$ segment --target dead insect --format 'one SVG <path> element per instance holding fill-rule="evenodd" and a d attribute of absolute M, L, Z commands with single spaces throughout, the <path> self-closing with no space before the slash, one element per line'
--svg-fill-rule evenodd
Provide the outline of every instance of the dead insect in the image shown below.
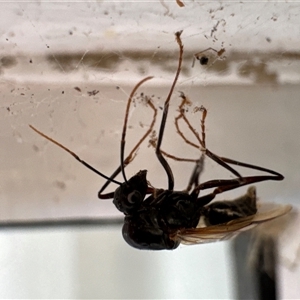
<path fill-rule="evenodd" d="M 255 187 L 250 187 L 245 195 L 233 201 L 221 201 L 209 204 L 217 194 L 246 185 L 266 180 L 282 180 L 283 176 L 275 171 L 217 156 L 207 149 L 205 145 L 205 118 L 207 113 L 205 108 L 201 107 L 202 115 L 201 123 L 202 139 L 192 127 L 191 131 L 198 137 L 202 154 L 197 160 L 186 191 L 174 191 L 174 177 L 171 169 L 167 161 L 164 157 L 169 155 L 161 150 L 161 146 L 168 114 L 170 100 L 181 70 L 183 51 L 183 46 L 180 36 L 182 32 L 176 32 L 176 40 L 179 46 L 179 59 L 177 71 L 164 105 L 162 118 L 157 139 L 151 138 L 155 148 L 156 156 L 166 172 L 168 180 L 168 189 L 157 189 L 149 185 L 146 178 L 147 170 L 142 170 L 128 180 L 125 173 L 125 167 L 134 159 L 137 148 L 152 132 L 156 120 L 157 110 L 149 97 L 148 104 L 153 111 L 153 119 L 148 130 L 138 142 L 128 156 L 124 159 L 127 124 L 129 111 L 133 96 L 141 85 L 153 77 L 148 77 L 142 80 L 135 86 L 130 95 L 127 103 L 122 134 L 120 152 L 120 165 L 110 177 L 105 175 L 78 157 L 75 153 L 30 125 L 34 131 L 63 149 L 88 168 L 107 180 L 98 193 L 99 199 L 113 199 L 115 205 L 125 216 L 122 232 L 125 240 L 128 244 L 138 249 L 159 250 L 166 249 L 170 250 L 178 247 L 181 242 L 189 244 L 219 240 L 231 237 L 239 231 L 245 228 L 277 217 L 289 211 L 290 207 L 286 206 L 264 214 L 256 214 L 256 192 Z M 227 180 L 223 179 L 212 180 L 199 184 L 199 177 L 203 169 L 204 159 L 206 155 L 234 174 L 236 178 Z M 266 172 L 272 175 L 243 177 L 228 164 L 238 165 L 244 167 Z M 178 123 L 181 118 L 189 125 L 184 110 L 180 110 L 176 122 L 179 133 L 185 141 L 189 142 L 181 132 Z M 114 193 L 102 194 L 111 181 L 119 186 Z M 212 192 L 206 195 L 199 197 L 200 190 L 215 188 Z M 205 219 L 206 227 L 197 228 L 201 216 Z M 124 184 L 114 179 L 119 173 L 123 174 Z M 187 101 L 185 94 L 181 94 L 183 104 Z M 173 156 L 174 159 L 180 159 Z"/>
<path fill-rule="evenodd" d="M 192 66 L 193 68 L 195 64 L 195 60 L 198 60 L 201 65 L 207 65 L 209 61 L 213 60 L 214 63 L 217 60 L 215 59 L 220 59 L 225 52 L 226 51 L 225 48 L 221 48 L 219 51 L 213 48 L 210 47 L 206 49 L 195 54 L 194 55 Z M 215 53 L 213 55 L 210 53 L 209 52 Z"/>

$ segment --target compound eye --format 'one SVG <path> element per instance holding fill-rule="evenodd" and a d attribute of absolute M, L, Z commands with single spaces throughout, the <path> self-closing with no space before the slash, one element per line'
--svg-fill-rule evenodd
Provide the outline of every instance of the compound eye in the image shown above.
<path fill-rule="evenodd" d="M 133 204 L 140 203 L 143 199 L 143 198 L 140 192 L 136 190 L 132 191 L 134 192 L 129 193 L 127 198 L 129 203 Z"/>

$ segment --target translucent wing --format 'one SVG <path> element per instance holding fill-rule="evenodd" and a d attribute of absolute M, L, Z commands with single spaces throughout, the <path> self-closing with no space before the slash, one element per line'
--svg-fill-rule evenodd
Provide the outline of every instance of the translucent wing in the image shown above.
<path fill-rule="evenodd" d="M 259 212 L 253 215 L 236 219 L 226 223 L 205 227 L 196 228 L 184 229 L 179 230 L 174 238 L 184 244 L 195 244 L 206 243 L 230 239 L 234 237 L 243 231 L 248 230 L 258 225 L 258 224 L 266 222 L 287 214 L 292 208 L 289 204 L 284 206 L 278 206 L 271 210 L 264 212 Z"/>

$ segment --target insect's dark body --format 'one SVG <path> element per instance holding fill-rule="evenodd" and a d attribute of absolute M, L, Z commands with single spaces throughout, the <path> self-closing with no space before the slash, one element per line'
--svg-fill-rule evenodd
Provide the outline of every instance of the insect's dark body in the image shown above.
<path fill-rule="evenodd" d="M 136 211 L 131 214 L 125 216 L 123 231 L 123 236 L 127 243 L 136 248 L 143 249 L 159 250 L 166 249 L 174 249 L 178 247 L 180 241 L 175 241 L 170 238 L 177 230 L 184 228 L 195 228 L 199 221 L 201 211 L 198 203 L 194 201 L 188 193 L 164 190 L 155 199 L 152 195 L 145 199 Z"/>
<path fill-rule="evenodd" d="M 144 200 L 147 190 L 146 171 L 140 171 L 127 182 L 123 184 L 115 191 L 114 203 L 119 210 L 125 214 L 124 226 L 122 231 L 125 241 L 131 246 L 139 249 L 158 250 L 171 250 L 179 247 L 180 241 L 173 238 L 178 230 L 192 228 L 196 228 L 202 215 L 207 225 L 214 225 L 228 222 L 235 219 L 255 214 L 257 210 L 256 203 L 255 187 L 252 193 L 248 193 L 236 200 L 215 202 L 209 205 L 205 205 L 205 196 L 198 198 L 183 191 L 157 190 L 156 195 L 151 195 Z"/>

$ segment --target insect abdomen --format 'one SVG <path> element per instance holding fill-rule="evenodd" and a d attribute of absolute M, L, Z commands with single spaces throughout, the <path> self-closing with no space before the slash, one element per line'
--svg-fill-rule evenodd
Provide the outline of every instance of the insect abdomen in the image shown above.
<path fill-rule="evenodd" d="M 250 216 L 256 214 L 257 210 L 256 201 L 257 200 L 256 195 L 256 187 L 252 186 L 248 188 L 248 189 L 246 194 L 234 200 L 230 201 L 218 201 L 211 204 L 205 207 L 204 208 L 204 220 L 207 226 L 211 225 L 215 225 L 225 223 L 238 218 Z"/>

